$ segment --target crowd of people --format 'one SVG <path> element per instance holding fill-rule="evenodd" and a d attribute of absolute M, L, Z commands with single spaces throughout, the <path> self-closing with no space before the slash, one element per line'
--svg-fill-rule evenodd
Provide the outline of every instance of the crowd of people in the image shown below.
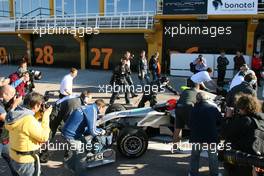
<path fill-rule="evenodd" d="M 257 98 L 257 88 L 261 86 L 260 84 L 262 65 L 262 61 L 258 52 L 252 59 L 252 71 L 247 65 L 244 58 L 239 51 L 234 58 L 234 76 L 230 84 L 229 89 L 225 91 L 223 102 L 225 106 L 224 111 L 211 102 L 209 97 L 207 91 L 212 91 L 212 87 L 216 89 L 213 90 L 222 89 L 225 83 L 226 66 L 230 63 L 226 57 L 223 50 L 217 60 L 218 75 L 217 84 L 215 84 L 211 77 L 212 69 L 207 67 L 205 58 L 201 55 L 190 64 L 190 69 L 194 74 L 187 80 L 187 84 L 190 88 L 182 92 L 177 103 L 176 112 L 176 119 L 174 135 L 174 143 L 180 142 L 180 135 L 183 129 L 190 129 L 190 142 L 192 145 L 192 149 L 189 175 L 194 176 L 199 175 L 199 162 L 200 154 L 205 149 L 208 152 L 209 161 L 210 175 L 219 175 L 219 163 L 217 155 L 225 155 L 226 150 L 232 150 L 235 157 L 223 160 L 226 175 L 252 176 L 257 174 L 253 164 L 241 164 L 238 160 L 236 154 L 242 152 L 248 155 L 241 160 L 248 160 L 250 155 L 256 162 L 264 153 L 263 149 L 264 141 L 264 115 L 262 109 L 262 101 Z M 209 147 L 217 145 L 224 140 L 224 147 L 216 150 Z M 204 85 L 210 85 L 211 90 Z M 204 145 L 210 146 L 204 149 Z"/>
<path fill-rule="evenodd" d="M 230 88 L 226 91 L 225 100 L 226 105 L 225 112 L 221 112 L 217 106 L 209 100 L 208 92 L 213 88 L 223 90 L 226 72 L 229 62 L 223 50 L 217 60 L 218 77 L 216 83 L 212 78 L 213 69 L 207 66 L 206 59 L 201 55 L 190 64 L 191 71 L 194 73 L 187 81 L 188 88 L 180 94 L 171 86 L 169 78 L 161 76 L 161 66 L 159 62 L 159 53 L 157 52 L 148 59 L 145 51 L 141 51 L 137 66 L 138 76 L 141 86 L 159 87 L 156 91 L 144 92 L 137 107 L 144 107 L 146 102 L 150 101 L 150 106 L 154 106 L 157 102 L 157 94 L 161 91 L 160 87 L 162 86 L 179 97 L 175 111 L 176 118 L 173 139 L 175 143 L 181 141 L 181 133 L 184 128 L 190 130 L 189 141 L 192 145 L 189 174 L 191 176 L 199 176 L 199 166 L 200 154 L 204 150 L 208 152 L 210 175 L 215 176 L 219 175 L 219 155 L 225 155 L 225 150 L 229 149 L 246 153 L 253 157 L 264 156 L 264 117 L 260 100 L 257 99 L 257 89 L 260 85 L 262 63 L 259 54 L 255 54 L 252 60 L 252 70 L 246 65 L 245 60 L 239 51 L 234 58 L 234 76 L 231 81 Z M 59 99 L 52 106 L 48 105 L 45 96 L 35 92 L 34 79 L 41 77 L 41 73 L 32 72 L 27 66 L 26 59 L 22 59 L 17 70 L 8 77 L 0 81 L 0 135 L 1 155 L 7 162 L 13 176 L 27 176 L 40 175 L 40 162 L 47 162 L 49 158 L 49 150 L 39 152 L 42 145 L 49 141 L 53 141 L 58 130 L 60 130 L 63 138 L 71 146 L 65 153 L 64 160 L 65 166 L 77 175 L 81 175 L 83 171 L 82 165 L 87 155 L 80 150 L 86 136 L 103 138 L 106 131 L 96 126 L 96 122 L 105 110 L 106 102 L 100 98 L 93 102 L 92 93 L 87 89 L 79 95 L 73 93 L 73 80 L 78 76 L 78 70 L 73 68 L 61 80 L 59 94 Z M 131 62 L 135 58 L 128 50 L 121 59 L 119 64 L 115 67 L 109 84 L 124 87 L 125 101 L 127 105 L 131 105 L 130 98 L 138 97 L 132 77 Z M 250 176 L 255 172 L 253 164 L 243 165 L 223 159 L 226 176 L 238 175 L 243 176 Z M 120 95 L 122 88 L 117 91 L 113 91 L 109 104 L 110 107 Z M 223 140 L 225 147 L 221 150 L 212 146 L 219 145 Z M 209 146 L 205 150 L 204 145 Z"/>

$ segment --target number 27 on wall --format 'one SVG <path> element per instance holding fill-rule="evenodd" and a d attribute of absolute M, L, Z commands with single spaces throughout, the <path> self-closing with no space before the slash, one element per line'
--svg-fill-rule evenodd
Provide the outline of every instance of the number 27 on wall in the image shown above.
<path fill-rule="evenodd" d="M 101 64 L 100 59 L 101 53 L 105 53 L 105 56 L 103 62 L 103 69 L 108 69 L 109 67 L 109 60 L 112 54 L 113 50 L 112 48 L 101 48 L 101 50 L 97 48 L 91 48 L 91 52 L 96 54 L 94 56 L 94 57 L 91 62 L 91 65 L 94 66 L 100 66 Z"/>

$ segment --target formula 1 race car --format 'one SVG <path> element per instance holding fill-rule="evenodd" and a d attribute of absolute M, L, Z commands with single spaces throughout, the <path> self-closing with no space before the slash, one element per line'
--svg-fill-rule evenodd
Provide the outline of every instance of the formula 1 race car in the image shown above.
<path fill-rule="evenodd" d="M 114 104 L 108 107 L 103 117 L 97 121 L 98 126 L 100 126 L 108 131 L 113 133 L 113 141 L 111 142 L 116 142 L 118 151 L 124 156 L 130 158 L 137 158 L 141 156 L 146 152 L 148 145 L 149 137 L 154 137 L 160 135 L 160 127 L 163 127 L 163 131 L 167 131 L 167 134 L 173 134 L 175 117 L 175 110 L 177 102 L 176 99 L 171 99 L 166 102 L 157 104 L 152 107 L 137 108 L 127 109 L 121 104 Z M 223 106 L 221 97 L 217 97 L 215 94 L 208 93 L 211 102 L 221 110 Z"/>
<path fill-rule="evenodd" d="M 148 145 L 148 138 L 156 132 L 159 131 L 160 126 L 167 127 L 172 130 L 175 117 L 175 112 L 176 102 L 175 98 L 163 103 L 158 104 L 152 107 L 141 108 L 137 108 L 128 110 L 121 104 L 114 104 L 108 107 L 106 111 L 106 115 L 98 121 L 98 125 L 107 130 L 113 132 L 113 142 L 117 142 L 117 148 L 122 155 L 129 158 L 136 158 L 142 156 L 146 152 Z"/>

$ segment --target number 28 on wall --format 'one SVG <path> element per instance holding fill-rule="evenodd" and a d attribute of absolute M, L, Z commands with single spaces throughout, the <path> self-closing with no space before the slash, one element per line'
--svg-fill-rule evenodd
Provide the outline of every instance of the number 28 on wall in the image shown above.
<path fill-rule="evenodd" d="M 112 48 L 100 48 L 102 49 L 96 48 L 91 48 L 91 52 L 94 53 L 94 56 L 91 62 L 91 66 L 100 66 L 101 64 L 100 60 L 102 52 L 104 54 L 105 54 L 103 61 L 103 69 L 109 69 L 109 61 L 112 54 L 113 50 Z"/>
<path fill-rule="evenodd" d="M 37 57 L 36 59 L 36 63 L 39 64 L 45 64 L 50 65 L 54 63 L 53 50 L 52 46 L 48 45 L 46 45 L 42 48 L 35 48 L 35 52 Z"/>
<path fill-rule="evenodd" d="M 4 47 L 0 47 L 0 64 L 6 64 L 8 61 L 7 52 L 5 48 Z"/>

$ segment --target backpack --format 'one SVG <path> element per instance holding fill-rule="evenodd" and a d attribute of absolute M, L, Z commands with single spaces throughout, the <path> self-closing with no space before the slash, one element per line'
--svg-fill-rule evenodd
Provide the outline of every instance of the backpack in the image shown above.
<path fill-rule="evenodd" d="M 252 145 L 252 148 L 255 153 L 259 155 L 264 155 L 264 131 L 259 127 L 261 122 L 262 121 L 263 124 L 263 120 L 258 120 L 259 119 L 252 118 L 252 120 L 256 123 L 257 127 L 254 132 L 254 141 Z"/>
<path fill-rule="evenodd" d="M 194 62 L 191 62 L 190 65 L 190 71 L 193 73 L 195 73 L 195 67 L 196 65 L 192 63 Z"/>

